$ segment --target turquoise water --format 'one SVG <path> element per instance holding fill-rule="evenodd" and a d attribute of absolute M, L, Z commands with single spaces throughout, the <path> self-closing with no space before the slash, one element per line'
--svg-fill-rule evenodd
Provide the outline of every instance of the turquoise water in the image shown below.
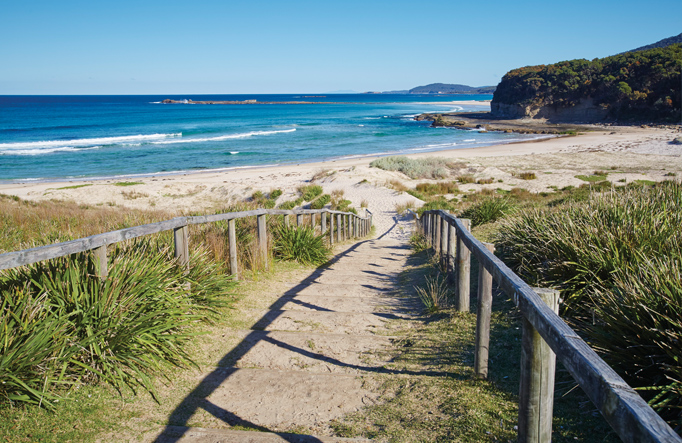
<path fill-rule="evenodd" d="M 295 163 L 381 154 L 412 153 L 496 144 L 533 138 L 516 134 L 489 133 L 430 127 L 430 122 L 415 122 L 412 116 L 425 112 L 488 110 L 473 101 L 492 98 L 479 95 L 436 96 L 348 94 L 317 97 L 294 95 L 185 96 L 0 96 L 0 181 L 25 181 L 142 175 Z M 165 98 L 203 100 L 312 101 L 335 103 L 306 105 L 232 105 L 160 104 Z M 455 106 L 443 103 L 452 100 L 472 100 L 472 105 Z"/>

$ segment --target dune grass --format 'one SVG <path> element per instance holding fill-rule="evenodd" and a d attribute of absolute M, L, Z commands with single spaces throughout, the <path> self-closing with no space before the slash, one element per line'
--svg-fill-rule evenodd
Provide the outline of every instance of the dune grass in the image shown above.
<path fill-rule="evenodd" d="M 642 393 L 670 424 L 682 430 L 682 349 L 678 346 L 682 339 L 682 193 L 682 182 L 662 182 L 653 186 L 632 186 L 588 194 L 584 200 L 563 202 L 550 208 L 528 210 L 502 224 L 496 239 L 498 248 L 503 251 L 505 260 L 530 284 L 560 288 L 564 301 L 563 314 L 629 383 L 642 389 Z"/>

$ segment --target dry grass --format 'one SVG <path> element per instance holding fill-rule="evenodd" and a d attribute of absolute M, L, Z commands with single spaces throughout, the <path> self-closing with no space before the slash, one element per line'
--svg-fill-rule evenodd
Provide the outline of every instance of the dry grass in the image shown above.
<path fill-rule="evenodd" d="M 403 184 L 400 180 L 394 179 L 390 179 L 392 180 L 387 180 L 385 185 L 387 188 L 395 190 L 399 192 L 406 192 L 409 188 Z"/>
<path fill-rule="evenodd" d="M 457 177 L 457 181 L 462 184 L 475 183 L 476 181 L 473 175 L 469 174 L 463 174 L 465 175 L 460 175 Z"/>

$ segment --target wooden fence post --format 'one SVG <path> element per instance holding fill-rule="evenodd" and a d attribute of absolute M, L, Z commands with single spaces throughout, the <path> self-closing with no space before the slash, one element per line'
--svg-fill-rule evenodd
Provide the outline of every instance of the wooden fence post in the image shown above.
<path fill-rule="evenodd" d="M 236 241 L 236 220 L 231 218 L 228 222 L 229 251 L 230 272 L 234 277 L 235 281 L 239 280 L 237 244 Z"/>
<path fill-rule="evenodd" d="M 522 343 L 519 406 L 518 441 L 524 443 L 528 442 L 537 443 L 551 442 L 556 356 L 528 320 L 522 318 Z M 552 289 L 533 288 L 540 297 L 554 312 L 558 314 L 559 302 L 559 291 Z"/>
<path fill-rule="evenodd" d="M 438 252 L 440 236 L 440 226 L 441 218 L 437 213 L 432 214 L 433 219 L 432 230 L 433 231 L 432 236 L 432 246 L 434 253 Z"/>
<path fill-rule="evenodd" d="M 341 243 L 342 239 L 342 218 L 341 214 L 337 214 L 336 226 L 337 242 Z"/>
<path fill-rule="evenodd" d="M 329 228 L 330 242 L 330 246 L 334 244 L 334 214 L 329 213 Z"/>
<path fill-rule="evenodd" d="M 444 217 L 440 217 L 441 219 L 440 245 L 440 254 L 439 261 L 444 268 L 447 264 L 447 251 L 448 229 L 449 225 L 447 221 Z"/>
<path fill-rule="evenodd" d="M 479 263 L 478 297 L 477 318 L 474 367 L 476 377 L 484 379 L 488 377 L 488 365 L 490 332 L 491 309 L 492 303 L 492 287 L 493 279 L 491 274 L 487 271 L 483 265 Z M 490 252 L 494 252 L 494 244 L 488 243 L 482 243 Z"/>
<path fill-rule="evenodd" d="M 470 251 L 458 235 L 457 250 L 457 279 L 458 283 L 457 290 L 457 310 L 460 312 L 468 312 L 470 307 Z M 470 230 L 470 220 L 466 219 L 460 219 L 466 230 Z"/>
<path fill-rule="evenodd" d="M 302 225 L 302 214 L 296 214 L 296 226 L 299 227 Z"/>
<path fill-rule="evenodd" d="M 321 234 L 324 234 L 326 231 L 326 220 L 327 218 L 325 213 L 323 212 L 320 213 L 321 229 Z"/>
<path fill-rule="evenodd" d="M 315 230 L 316 220 L 316 215 L 315 213 L 311 213 L 310 216 L 310 220 L 311 228 L 314 234 Z"/>
<path fill-rule="evenodd" d="M 186 225 L 175 229 L 174 230 L 175 258 L 177 258 L 180 265 L 184 267 L 187 272 L 189 269 L 189 261 L 188 238 L 188 226 Z"/>
<path fill-rule="evenodd" d="M 289 227 L 290 225 L 289 215 L 284 215 L 284 222 L 286 227 Z"/>
<path fill-rule="evenodd" d="M 267 239 L 266 222 L 266 214 L 257 215 L 258 243 L 261 259 L 265 269 L 269 268 L 268 267 Z"/>
<path fill-rule="evenodd" d="M 457 243 L 456 234 L 456 230 L 455 226 L 448 223 L 447 263 L 446 267 L 448 280 L 451 285 L 454 285 L 456 281 L 456 247 Z"/>
<path fill-rule="evenodd" d="M 105 279 L 108 275 L 107 249 L 107 245 L 103 245 L 93 250 L 97 272 L 98 277 Z"/>

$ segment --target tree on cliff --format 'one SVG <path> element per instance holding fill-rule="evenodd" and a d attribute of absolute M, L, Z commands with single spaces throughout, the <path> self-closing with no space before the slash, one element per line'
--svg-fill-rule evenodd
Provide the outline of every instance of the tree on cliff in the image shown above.
<path fill-rule="evenodd" d="M 655 121 L 679 121 L 681 113 L 682 59 L 682 44 L 675 44 L 667 47 L 627 53 L 590 61 L 582 59 L 562 62 L 550 65 L 531 66 L 512 70 L 504 76 L 493 97 L 493 103 L 536 107 L 551 106 L 558 108 L 566 108 L 574 106 L 584 99 L 591 98 L 596 105 L 608 111 L 610 117 L 623 120 L 632 119 Z"/>

